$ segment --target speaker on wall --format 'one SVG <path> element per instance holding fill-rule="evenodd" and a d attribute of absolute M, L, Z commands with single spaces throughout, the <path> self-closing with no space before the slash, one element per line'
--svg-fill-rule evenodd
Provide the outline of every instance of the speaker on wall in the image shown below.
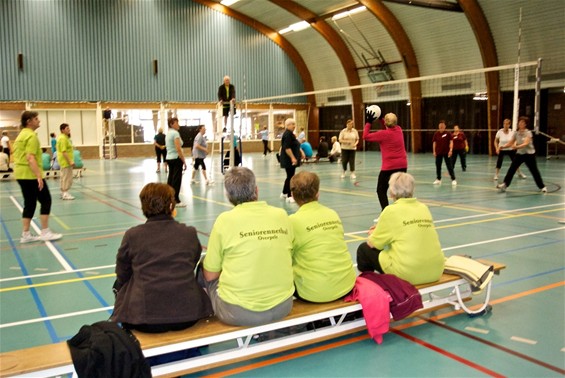
<path fill-rule="evenodd" d="M 153 61 L 153 74 L 156 75 L 158 74 L 158 61 L 159 60 L 155 59 Z"/>
<path fill-rule="evenodd" d="M 23 55 L 22 53 L 18 53 L 17 58 L 17 65 L 19 70 L 22 71 L 23 71 L 24 65 L 23 59 Z"/>

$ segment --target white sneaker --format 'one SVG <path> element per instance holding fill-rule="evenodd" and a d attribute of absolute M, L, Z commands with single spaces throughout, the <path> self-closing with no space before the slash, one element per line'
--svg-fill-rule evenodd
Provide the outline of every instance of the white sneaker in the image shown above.
<path fill-rule="evenodd" d="M 20 243 L 27 243 L 39 241 L 41 240 L 39 236 L 37 236 L 33 235 L 29 232 L 25 233 L 22 233 L 20 240 Z"/>
<path fill-rule="evenodd" d="M 457 186 L 457 181 L 456 180 L 452 180 L 452 186 Z"/>
<path fill-rule="evenodd" d="M 378 217 L 374 219 L 373 218 L 373 222 L 376 224 L 379 220 L 379 217 Z"/>
<path fill-rule="evenodd" d="M 63 235 L 59 233 L 55 233 L 50 230 L 49 228 L 42 230 L 41 235 L 38 237 L 43 241 L 51 241 L 60 239 Z"/>
<path fill-rule="evenodd" d="M 543 187 L 541 190 L 541 192 L 545 194 L 546 192 L 547 194 L 548 189 L 547 191 L 547 187 Z"/>
<path fill-rule="evenodd" d="M 441 180 L 440 179 L 436 179 L 433 183 L 433 185 L 439 185 L 441 184 Z"/>
<path fill-rule="evenodd" d="M 211 180 L 207 180 L 206 183 L 206 185 L 212 185 L 216 182 L 212 180 Z"/>
<path fill-rule="evenodd" d="M 495 175 L 493 179 L 493 180 L 497 181 L 499 179 L 498 175 Z"/>
<path fill-rule="evenodd" d="M 525 174 L 521 173 L 519 174 L 519 178 L 524 179 L 528 178 L 527 177 Z"/>
<path fill-rule="evenodd" d="M 355 173 L 352 173 L 350 177 L 352 179 L 356 179 L 356 177 Z"/>
<path fill-rule="evenodd" d="M 282 199 L 287 199 L 288 196 L 286 194 L 282 193 L 280 195 L 281 200 Z"/>
<path fill-rule="evenodd" d="M 200 182 L 198 180 L 194 179 L 192 179 L 191 182 L 193 184 L 197 184 Z"/>
<path fill-rule="evenodd" d="M 180 203 L 176 203 L 175 207 L 182 208 L 188 207 L 187 206 L 187 204 L 182 202 L 178 202 Z"/>
<path fill-rule="evenodd" d="M 62 199 L 65 200 L 73 200 L 76 198 L 70 194 L 71 193 L 66 192 L 64 194 L 63 192 Z"/>
<path fill-rule="evenodd" d="M 340 177 L 343 178 L 345 178 L 345 170 L 341 175 Z"/>
<path fill-rule="evenodd" d="M 505 192 L 507 187 L 505 183 L 502 183 L 496 186 L 499 190 L 501 192 Z"/>
<path fill-rule="evenodd" d="M 290 203 L 294 203 L 296 202 L 293 197 L 287 197 L 286 202 Z"/>

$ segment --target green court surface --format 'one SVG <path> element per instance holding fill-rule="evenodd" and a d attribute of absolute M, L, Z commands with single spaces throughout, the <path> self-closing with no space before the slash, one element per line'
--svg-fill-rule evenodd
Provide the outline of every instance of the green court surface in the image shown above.
<path fill-rule="evenodd" d="M 445 169 L 443 185 L 433 186 L 436 171 L 432 154 L 410 155 L 408 172 L 416 178 L 416 196 L 429 206 L 446 256 L 464 254 L 506 264 L 507 268 L 494 278 L 491 314 L 474 318 L 448 309 L 392 324 L 381 345 L 377 345 L 363 332 L 275 355 L 203 372 L 197 376 L 232 375 L 269 377 L 324 376 L 447 376 L 561 377 L 565 376 L 565 224 L 559 223 L 565 219 L 565 161 L 538 159 L 539 168 L 548 189 L 548 194 L 540 194 L 525 166 L 526 179 L 515 178 L 506 193 L 498 193 L 493 180 L 495 157 L 469 155 L 467 172 L 455 167 L 458 185 L 453 187 Z M 50 227 L 64 238 L 51 243 L 20 244 L 22 196 L 17 181 L 0 181 L 1 230 L 0 239 L 0 352 L 67 340 L 83 325 L 107 319 L 112 311 L 115 256 L 125 230 L 144 221 L 138 198 L 139 191 L 147 182 L 166 181 L 165 172 L 155 173 L 154 159 L 121 158 L 116 160 L 86 160 L 84 177 L 75 179 L 71 192 L 76 198 L 73 202 L 59 199 L 58 179 L 47 179 L 53 199 Z M 327 163 L 307 164 L 298 169 L 317 172 L 321 180 L 320 202 L 336 210 L 343 222 L 347 244 L 354 263 L 357 246 L 366 238 L 368 229 L 381 212 L 375 191 L 380 164 L 380 152 L 359 152 L 357 156 L 357 179 L 340 178 L 340 165 Z M 225 198 L 219 157 L 205 160 L 216 185 L 190 184 L 190 171 L 184 175 L 181 198 L 189 206 L 178 209 L 177 220 L 195 226 L 204 248 L 216 216 L 232 207 Z M 298 207 L 279 198 L 285 175 L 273 156 L 252 153 L 243 155 L 243 164 L 253 170 L 257 177 L 260 199 L 293 213 Z M 506 172 L 509 162 L 505 161 L 501 175 Z"/>

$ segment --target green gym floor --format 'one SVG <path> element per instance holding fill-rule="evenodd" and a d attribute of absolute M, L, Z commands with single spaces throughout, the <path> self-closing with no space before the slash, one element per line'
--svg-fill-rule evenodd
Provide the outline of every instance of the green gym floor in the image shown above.
<path fill-rule="evenodd" d="M 416 196 L 430 207 L 445 255 L 465 254 L 506 264 L 508 268 L 494 278 L 491 313 L 475 318 L 448 309 L 392 324 L 381 345 L 377 345 L 363 332 L 275 355 L 203 372 L 197 376 L 228 375 L 271 377 L 322 376 L 327 377 L 396 376 L 473 377 L 477 376 L 560 377 L 565 376 L 565 223 L 565 159 L 537 160 L 549 193 L 540 194 L 527 169 L 523 167 L 527 180 L 515 178 L 507 193 L 498 193 L 493 180 L 495 157 L 469 155 L 467 173 L 456 167 L 458 187 L 452 187 L 444 169 L 444 185 L 434 187 L 435 168 L 433 155 L 409 155 L 409 172 L 416 177 Z M 77 198 L 73 201 L 59 200 L 58 179 L 47 179 L 54 200 L 49 224 L 53 230 L 64 234 L 63 239 L 50 243 L 20 244 L 22 197 L 17 181 L 0 181 L 1 202 L 0 317 L 0 352 L 66 340 L 76 334 L 81 326 L 109 318 L 112 309 L 115 254 L 125 230 L 144 221 L 137 194 L 146 183 L 166 180 L 166 173 L 155 173 L 154 159 L 121 158 L 116 160 L 86 160 L 84 177 L 75 179 L 71 193 Z M 327 163 L 307 164 L 300 168 L 317 172 L 321 179 L 320 202 L 336 210 L 341 216 L 350 253 L 354 262 L 356 249 L 380 211 L 375 189 L 380 163 L 379 152 L 357 153 L 357 180 L 340 179 L 340 165 Z M 181 198 L 189 207 L 178 210 L 177 219 L 197 228 L 204 247 L 217 214 L 232 208 L 224 196 L 218 155 L 205 161 L 216 185 L 190 184 L 190 172 L 184 175 Z M 244 165 L 252 169 L 257 177 L 260 199 L 293 213 L 297 210 L 297 204 L 288 204 L 279 198 L 285 175 L 276 163 L 276 157 L 250 153 L 243 156 Z M 509 166 L 508 159 L 503 166 L 501 178 Z"/>

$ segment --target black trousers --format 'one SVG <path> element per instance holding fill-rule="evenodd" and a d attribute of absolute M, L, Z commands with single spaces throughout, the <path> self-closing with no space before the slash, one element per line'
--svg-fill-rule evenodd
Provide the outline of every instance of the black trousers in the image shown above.
<path fill-rule="evenodd" d="M 38 181 L 35 179 L 30 179 L 22 180 L 18 179 L 17 181 L 20 186 L 24 200 L 24 207 L 22 217 L 28 219 L 32 219 L 38 202 L 39 201 L 41 205 L 40 210 L 40 215 L 48 215 L 50 212 L 52 201 L 51 196 L 46 182 L 43 178 L 43 189 L 40 191 L 38 187 Z"/>
<path fill-rule="evenodd" d="M 263 145 L 264 149 L 263 154 L 266 155 L 268 154 L 266 153 L 270 153 L 272 152 L 268 146 L 268 140 L 262 140 Z"/>
<path fill-rule="evenodd" d="M 349 163 L 349 167 L 351 172 L 355 172 L 355 162 L 356 150 L 352 150 L 342 149 L 341 157 L 342 161 L 342 167 L 344 172 L 345 170 L 346 172 L 348 163 Z"/>
<path fill-rule="evenodd" d="M 407 171 L 406 167 L 401 169 L 389 170 L 381 171 L 379 174 L 377 186 L 376 190 L 378 197 L 382 210 L 389 205 L 388 196 L 387 194 L 389 186 L 389 182 L 390 178 L 394 173 L 399 172 L 405 172 Z"/>
<path fill-rule="evenodd" d="M 516 156 L 516 151 L 514 150 L 500 150 L 500 152 L 499 152 L 496 164 L 496 168 L 499 169 L 502 167 L 504 156 L 509 156 L 512 162 L 514 159 L 515 154 Z"/>
<path fill-rule="evenodd" d="M 504 182 L 508 188 L 509 187 L 516 172 L 522 163 L 525 163 L 530 171 L 535 182 L 539 189 L 542 189 L 545 185 L 542 178 L 537 166 L 536 158 L 535 154 L 516 154 L 508 171 L 504 179 Z"/>
<path fill-rule="evenodd" d="M 181 187 L 182 179 L 182 175 L 183 163 L 180 158 L 170 160 L 166 160 L 167 164 L 169 168 L 169 172 L 167 182 L 167 184 L 171 186 L 175 191 L 175 199 L 177 203 L 181 203 L 179 195 Z"/>
<path fill-rule="evenodd" d="M 380 273 L 384 273 L 380 265 L 378 257 L 381 252 L 382 251 L 375 248 L 371 248 L 366 242 L 361 243 L 357 250 L 357 269 L 361 272 L 371 271 L 376 271 Z"/>
<path fill-rule="evenodd" d="M 291 178 L 295 175 L 296 167 L 297 166 L 293 165 L 289 167 L 285 167 L 286 174 L 286 178 L 284 182 L 283 191 L 282 193 L 287 195 L 287 197 L 291 197 L 290 182 Z"/>
<path fill-rule="evenodd" d="M 441 173 L 442 161 L 445 161 L 446 166 L 449 174 L 452 180 L 456 180 L 454 173 L 450 158 L 449 158 L 447 154 L 443 155 L 438 155 L 435 157 L 436 171 L 436 178 L 441 181 Z"/>
<path fill-rule="evenodd" d="M 452 157 L 451 156 L 452 162 L 452 168 L 454 169 L 456 165 L 457 160 L 457 156 L 460 156 L 461 166 L 463 171 L 466 171 L 466 152 L 463 148 L 462 150 L 453 150 Z"/>

